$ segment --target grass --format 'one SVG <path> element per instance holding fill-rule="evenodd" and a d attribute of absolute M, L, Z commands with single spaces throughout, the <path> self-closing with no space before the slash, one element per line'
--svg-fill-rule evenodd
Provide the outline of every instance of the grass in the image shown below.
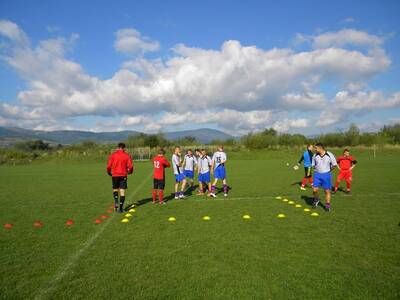
<path fill-rule="evenodd" d="M 0 166 L 1 224 L 14 223 L 13 229 L 0 229 L 1 260 L 0 299 L 174 299 L 282 299 L 286 298 L 331 299 L 400 299 L 400 190 L 399 185 L 400 151 L 391 150 L 380 154 L 374 159 L 369 152 L 354 153 L 360 163 L 354 171 L 353 197 L 347 197 L 340 193 L 333 197 L 332 210 L 329 214 L 318 208 L 319 217 L 313 217 L 303 211 L 311 191 L 301 192 L 296 184 L 302 177 L 301 170 L 294 172 L 285 162 L 296 162 L 299 153 L 258 152 L 253 160 L 250 153 L 235 156 L 228 164 L 229 183 L 233 187 L 227 200 L 220 196 L 215 200 L 191 196 L 186 200 L 171 201 L 162 207 L 147 203 L 138 207 L 129 223 L 121 224 L 122 215 L 114 214 L 101 224 L 95 225 L 94 220 L 106 212 L 112 201 L 110 179 L 105 174 L 105 164 L 89 163 L 75 163 L 58 161 L 20 166 Z M 129 178 L 128 203 L 149 198 L 151 186 L 151 163 L 136 163 L 136 173 Z M 275 196 L 284 196 L 304 206 L 297 208 L 276 199 Z M 171 172 L 167 172 L 167 192 L 171 192 L 173 183 Z M 38 219 L 44 223 L 44 228 L 33 228 L 32 223 Z M 69 217 L 76 223 L 69 228 L 64 225 Z M 241 218 L 247 212 L 252 220 L 246 221 Z M 279 220 L 276 215 L 283 212 L 287 217 Z M 176 222 L 167 222 L 169 216 L 176 216 Z M 210 221 L 201 220 L 204 215 L 210 216 Z"/>

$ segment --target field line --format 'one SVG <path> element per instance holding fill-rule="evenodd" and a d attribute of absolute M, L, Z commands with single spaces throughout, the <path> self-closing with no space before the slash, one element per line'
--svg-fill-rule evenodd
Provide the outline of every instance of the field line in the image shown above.
<path fill-rule="evenodd" d="M 41 289 L 37 294 L 34 299 L 43 299 L 53 291 L 56 289 L 58 283 L 69 271 L 79 259 L 86 250 L 91 247 L 91 246 L 104 231 L 116 214 L 113 214 L 110 219 L 97 230 L 94 235 L 90 236 L 74 254 L 70 256 L 66 263 L 62 266 L 50 282 L 49 282 L 47 287 Z M 152 176 L 152 171 L 143 181 L 132 193 L 131 197 L 129 199 L 130 202 L 136 194 Z"/>

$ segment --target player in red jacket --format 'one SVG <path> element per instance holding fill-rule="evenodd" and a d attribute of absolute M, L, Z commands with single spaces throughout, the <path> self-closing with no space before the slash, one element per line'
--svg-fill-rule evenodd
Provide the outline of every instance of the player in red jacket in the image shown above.
<path fill-rule="evenodd" d="M 347 193 L 351 195 L 351 193 L 352 171 L 355 166 L 357 162 L 354 157 L 353 158 L 350 154 L 349 149 L 344 149 L 343 154 L 342 156 L 341 156 L 337 159 L 338 167 L 340 171 L 339 172 L 333 192 L 336 193 L 338 189 L 340 183 L 343 179 L 346 181 Z"/>
<path fill-rule="evenodd" d="M 127 175 L 132 174 L 133 170 L 133 163 L 131 158 L 129 154 L 125 152 L 125 143 L 118 143 L 118 149 L 109 156 L 107 167 L 107 172 L 112 178 L 112 183 L 114 202 L 115 211 L 117 211 L 119 205 L 119 212 L 123 213 L 123 207 L 125 199 L 125 190 L 128 188 L 127 183 Z"/>
<path fill-rule="evenodd" d="M 165 152 L 163 149 L 159 149 L 158 155 L 153 158 L 154 173 L 153 178 L 153 184 L 152 197 L 154 205 L 156 202 L 157 194 L 158 192 L 159 203 L 162 204 L 166 204 L 163 200 L 163 192 L 165 185 L 165 168 L 166 168 L 170 167 L 170 163 L 168 161 L 164 156 Z"/>

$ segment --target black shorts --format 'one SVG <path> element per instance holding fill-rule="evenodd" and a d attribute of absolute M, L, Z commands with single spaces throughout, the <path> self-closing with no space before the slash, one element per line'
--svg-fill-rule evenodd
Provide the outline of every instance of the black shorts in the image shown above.
<path fill-rule="evenodd" d="M 154 177 L 153 182 L 153 189 L 164 190 L 165 186 L 165 179 L 155 179 Z"/>
<path fill-rule="evenodd" d="M 308 178 L 312 177 L 312 168 L 310 167 L 304 167 L 305 173 L 305 177 Z"/>
<path fill-rule="evenodd" d="M 127 176 L 114 176 L 116 177 L 112 177 L 112 188 L 115 189 L 126 189 L 128 188 L 127 183 Z"/>

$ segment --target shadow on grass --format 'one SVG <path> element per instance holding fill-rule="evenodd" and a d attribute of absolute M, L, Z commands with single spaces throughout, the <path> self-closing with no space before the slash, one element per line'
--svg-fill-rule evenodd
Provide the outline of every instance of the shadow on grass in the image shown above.
<path fill-rule="evenodd" d="M 314 201 L 314 197 L 310 196 L 302 195 L 301 197 L 305 202 L 307 205 L 312 206 Z M 325 210 L 326 209 L 325 204 L 323 204 L 320 200 L 319 205 L 320 206 Z"/>

